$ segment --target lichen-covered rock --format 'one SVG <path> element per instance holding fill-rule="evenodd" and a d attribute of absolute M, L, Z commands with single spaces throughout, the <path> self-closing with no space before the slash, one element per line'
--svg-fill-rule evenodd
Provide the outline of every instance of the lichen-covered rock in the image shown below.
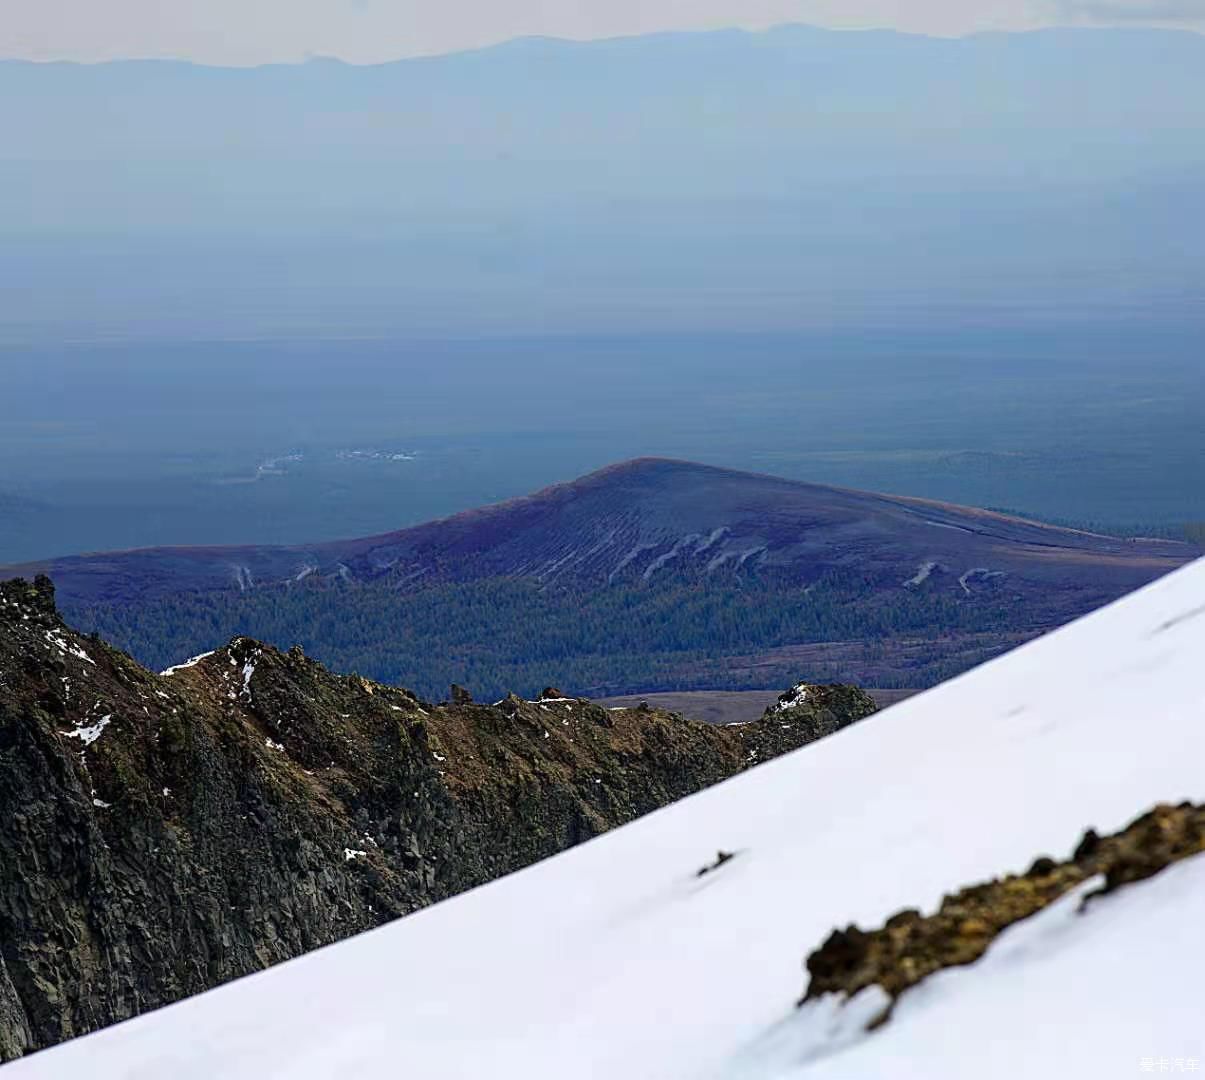
<path fill-rule="evenodd" d="M 855 926 L 837 930 L 806 959 L 809 985 L 800 1004 L 835 992 L 849 998 L 875 984 L 886 992 L 892 1004 L 871 1023 L 872 1028 L 886 1021 L 896 1000 L 911 987 L 939 971 L 976 962 L 1005 929 L 1033 915 L 1092 878 L 1103 875 L 1103 885 L 1086 899 L 1149 877 L 1177 861 L 1205 851 L 1205 808 L 1187 803 L 1178 806 L 1160 805 L 1117 834 L 1103 838 L 1089 830 L 1070 859 L 1059 863 L 1047 856 L 1037 857 L 1028 872 L 965 888 L 944 898 L 937 912 L 927 916 L 911 909 L 897 913 L 879 930 L 864 931 Z"/>
<path fill-rule="evenodd" d="M 401 689 L 330 673 L 296 649 L 283 653 L 246 638 L 157 676 L 98 640 L 79 636 L 60 621 L 49 581 L 0 583 L 0 1061 L 120 1020 L 370 928 L 548 856 L 813 739 L 814 725 L 785 715 L 737 728 L 718 728 L 655 710 L 611 710 L 557 693 L 534 702 L 511 696 L 496 706 L 477 704 L 465 692 L 434 706 Z"/>

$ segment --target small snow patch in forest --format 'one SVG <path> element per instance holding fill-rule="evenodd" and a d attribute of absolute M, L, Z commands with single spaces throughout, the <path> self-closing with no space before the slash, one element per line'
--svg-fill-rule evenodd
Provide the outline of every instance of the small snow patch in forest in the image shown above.
<path fill-rule="evenodd" d="M 938 563 L 931 561 L 922 564 L 915 575 L 910 579 L 905 582 L 905 586 L 918 586 L 924 583 L 932 574 L 937 569 Z"/>
<path fill-rule="evenodd" d="M 279 752 L 283 752 L 286 748 L 280 743 L 275 741 L 270 738 L 266 738 L 265 743 L 266 747 Z"/>
<path fill-rule="evenodd" d="M 344 848 L 344 853 L 345 861 L 352 861 L 360 857 L 366 857 L 368 853 L 366 850 Z"/>
<path fill-rule="evenodd" d="M 958 582 L 967 596 L 974 595 L 970 585 L 973 579 L 980 578 L 989 581 L 1005 577 L 1005 573 L 1001 571 L 993 571 L 988 568 L 972 568 L 962 575 Z"/>
<path fill-rule="evenodd" d="M 106 809 L 111 808 L 113 804 L 104 801 L 98 798 L 94 797 L 92 801 L 93 806 L 97 808 Z"/>

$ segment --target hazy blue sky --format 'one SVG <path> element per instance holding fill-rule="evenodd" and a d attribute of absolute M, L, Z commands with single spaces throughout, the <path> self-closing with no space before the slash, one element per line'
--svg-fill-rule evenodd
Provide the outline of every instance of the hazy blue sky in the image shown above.
<path fill-rule="evenodd" d="M 219 70 L 179 64 L 0 64 L 0 100 L 23 103 L 4 118 L 0 165 L 0 342 L 117 336 L 147 338 L 319 337 L 790 329 L 804 327 L 1134 321 L 1199 325 L 1205 306 L 1205 35 L 1157 30 L 1090 30 L 954 38 L 840 32 L 792 26 L 765 33 L 713 32 L 583 43 L 528 41 L 483 52 L 367 68 L 330 63 Z"/>
<path fill-rule="evenodd" d="M 102 0 L 0 0 L 0 58 L 95 60 L 134 57 L 180 57 L 208 63 L 243 64 L 297 60 L 312 55 L 336 56 L 356 63 L 475 47 L 526 34 L 587 38 L 665 30 L 740 26 L 751 28 L 796 21 L 831 27 L 884 27 L 949 36 L 994 29 L 1027 29 L 1052 25 L 1150 25 L 1205 30 L 1205 0 Z"/>

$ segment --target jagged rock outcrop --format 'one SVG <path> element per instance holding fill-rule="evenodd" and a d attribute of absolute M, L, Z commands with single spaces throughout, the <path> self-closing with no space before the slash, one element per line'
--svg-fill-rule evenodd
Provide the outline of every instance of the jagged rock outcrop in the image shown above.
<path fill-rule="evenodd" d="M 855 926 L 837 930 L 805 960 L 810 982 L 801 1004 L 833 993 L 849 999 L 871 986 L 881 986 L 890 1003 L 870 1024 L 872 1029 L 887 1021 L 900 995 L 939 971 L 973 963 L 1011 926 L 1038 913 L 1080 885 L 1100 876 L 1102 884 L 1083 899 L 1086 906 L 1095 897 L 1150 877 L 1179 860 L 1205 852 L 1205 807 L 1185 804 L 1157 806 L 1118 833 L 1103 838 L 1089 828 L 1070 859 L 1058 862 L 1047 856 L 1038 857 L 1027 872 L 965 888 L 944 898 L 937 912 L 926 916 L 913 909 L 898 912 L 878 930 L 865 931 Z"/>
<path fill-rule="evenodd" d="M 778 712 L 755 724 L 723 729 L 655 710 L 613 710 L 558 694 L 532 703 L 512 695 L 496 705 L 474 704 L 466 694 L 437 707 L 401 689 L 330 673 L 296 648 L 285 654 L 246 638 L 156 676 L 98 639 L 79 636 L 60 620 L 49 580 L 0 583 L 0 1061 L 126 1018 L 375 926 L 544 858 L 815 738 L 815 716 Z M 827 704 L 841 727 L 840 705 Z"/>
<path fill-rule="evenodd" d="M 796 684 L 780 696 L 777 702 L 766 709 L 760 722 L 752 726 L 747 738 L 754 751 L 764 760 L 782 753 L 791 748 L 788 744 L 798 731 L 804 732 L 809 742 L 824 738 L 872 715 L 879 709 L 873 698 L 859 687 L 839 684 L 823 685 L 802 682 Z"/>

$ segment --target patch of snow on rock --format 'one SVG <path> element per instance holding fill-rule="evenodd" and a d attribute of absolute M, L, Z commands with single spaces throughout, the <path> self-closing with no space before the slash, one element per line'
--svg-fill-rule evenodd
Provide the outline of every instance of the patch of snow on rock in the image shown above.
<path fill-rule="evenodd" d="M 800 683 L 787 692 L 770 710 L 774 713 L 782 713 L 800 707 L 807 702 L 811 688 L 809 684 Z"/>
<path fill-rule="evenodd" d="M 111 722 L 112 718 L 111 714 L 107 714 L 94 724 L 81 724 L 71 731 L 61 733 L 70 738 L 78 738 L 85 747 L 90 746 L 98 740 L 105 729 Z"/>
<path fill-rule="evenodd" d="M 179 671 L 193 667 L 216 653 L 212 650 L 193 657 L 179 664 L 171 666 L 159 673 L 163 677 L 169 677 Z"/>
<path fill-rule="evenodd" d="M 244 664 L 242 671 L 242 687 L 241 694 L 245 696 L 249 702 L 251 699 L 251 692 L 250 683 L 256 669 L 254 662 L 248 662 Z"/>
<path fill-rule="evenodd" d="M 66 654 L 73 656 L 95 666 L 95 661 L 80 647 L 70 642 L 66 641 L 60 633 L 53 631 L 46 631 L 46 637 L 49 642 Z"/>

